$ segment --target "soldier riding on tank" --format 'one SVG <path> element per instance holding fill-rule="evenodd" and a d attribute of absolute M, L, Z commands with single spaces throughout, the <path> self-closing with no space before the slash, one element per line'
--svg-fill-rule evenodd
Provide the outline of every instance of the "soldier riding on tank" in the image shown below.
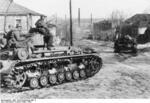
<path fill-rule="evenodd" d="M 8 32 L 6 37 L 7 39 L 7 48 L 16 48 L 25 47 L 33 49 L 34 48 L 31 42 L 32 41 L 28 39 L 30 38 L 21 37 L 21 30 L 20 32 L 21 28 L 22 27 L 18 26 L 15 28 L 12 27 L 9 32 Z"/>
<path fill-rule="evenodd" d="M 1 35 L 0 33 L 0 50 L 5 48 L 6 47 L 7 41 L 5 37 L 3 36 L 6 35 L 2 33 Z"/>
<path fill-rule="evenodd" d="M 47 26 L 45 21 L 45 17 L 43 16 L 41 16 L 39 20 L 35 23 L 36 27 L 38 30 L 38 32 L 44 35 L 44 45 L 48 48 L 46 49 L 51 49 L 49 48 L 53 46 L 52 43 L 52 37 L 53 39 L 52 35 L 49 30 Z"/>

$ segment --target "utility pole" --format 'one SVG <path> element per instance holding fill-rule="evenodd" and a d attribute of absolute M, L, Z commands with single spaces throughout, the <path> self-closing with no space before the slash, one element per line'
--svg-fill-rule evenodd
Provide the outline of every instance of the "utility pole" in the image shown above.
<path fill-rule="evenodd" d="M 58 20 L 57 14 L 55 15 L 56 21 L 55 22 L 57 26 Z"/>
<path fill-rule="evenodd" d="M 70 45 L 73 46 L 73 37 L 72 24 L 72 0 L 70 0 L 69 5 L 70 9 L 69 7 L 70 13 Z"/>
<path fill-rule="evenodd" d="M 80 28 L 80 8 L 78 8 L 78 25 Z"/>
<path fill-rule="evenodd" d="M 67 26 L 68 22 L 67 17 L 65 13 L 65 37 L 68 42 L 70 38 L 69 39 L 68 32 L 68 24 Z"/>
<path fill-rule="evenodd" d="M 65 22 L 67 22 L 67 17 L 65 13 Z"/>
<path fill-rule="evenodd" d="M 93 22 L 92 12 L 91 15 L 91 26 Z"/>
<path fill-rule="evenodd" d="M 93 39 L 95 38 L 93 31 L 93 17 L 91 12 L 91 17 L 90 24 L 91 34 L 92 34 L 94 38 Z"/>

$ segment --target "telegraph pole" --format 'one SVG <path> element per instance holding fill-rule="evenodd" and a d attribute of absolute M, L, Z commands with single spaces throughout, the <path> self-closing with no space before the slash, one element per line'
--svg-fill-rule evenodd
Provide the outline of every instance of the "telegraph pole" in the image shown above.
<path fill-rule="evenodd" d="M 78 25 L 80 28 L 80 8 L 78 8 Z"/>
<path fill-rule="evenodd" d="M 93 22 L 93 17 L 91 12 L 91 25 Z"/>
<path fill-rule="evenodd" d="M 73 46 L 73 37 L 72 24 L 72 0 L 70 0 L 69 4 L 70 16 L 70 45 Z"/>
<path fill-rule="evenodd" d="M 91 34 L 94 35 L 94 34 L 93 31 L 93 17 L 91 12 L 91 18 L 90 22 Z M 93 40 L 95 37 L 96 36 L 94 36 Z"/>
<path fill-rule="evenodd" d="M 70 39 L 68 36 L 68 31 L 67 33 L 68 27 L 67 22 L 68 24 L 67 16 L 65 14 L 65 36 L 67 39 L 65 40 L 69 41 Z"/>
<path fill-rule="evenodd" d="M 65 22 L 67 22 L 67 17 L 65 13 Z"/>
<path fill-rule="evenodd" d="M 58 18 L 56 13 L 55 18 L 56 16 L 56 21 L 55 22 L 57 26 Z"/>

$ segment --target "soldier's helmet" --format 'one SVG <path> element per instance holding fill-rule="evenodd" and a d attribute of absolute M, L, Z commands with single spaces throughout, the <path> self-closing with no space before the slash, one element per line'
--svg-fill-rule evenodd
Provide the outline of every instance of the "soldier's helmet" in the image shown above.
<path fill-rule="evenodd" d="M 46 16 L 42 15 L 41 14 L 40 19 L 45 19 L 45 17 Z"/>

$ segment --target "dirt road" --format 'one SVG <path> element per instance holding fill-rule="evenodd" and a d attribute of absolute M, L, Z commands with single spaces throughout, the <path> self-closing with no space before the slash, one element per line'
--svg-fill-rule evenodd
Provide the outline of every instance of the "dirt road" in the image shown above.
<path fill-rule="evenodd" d="M 3 99 L 33 99 L 37 98 L 38 99 L 62 98 L 114 98 L 150 98 L 150 50 L 148 49 L 139 52 L 138 55 L 118 54 L 114 54 L 113 51 L 113 47 L 112 49 L 113 44 L 109 42 L 99 42 L 93 41 L 83 40 L 81 41 L 76 43 L 76 45 L 85 45 L 94 48 L 99 54 L 102 58 L 104 64 L 100 72 L 93 77 L 86 80 L 72 83 L 68 83 L 61 85 L 53 87 L 34 90 L 30 91 L 26 91 L 18 93 L 7 93 L 6 91 L 2 90 L 1 89 L 2 92 L 0 96 Z"/>

